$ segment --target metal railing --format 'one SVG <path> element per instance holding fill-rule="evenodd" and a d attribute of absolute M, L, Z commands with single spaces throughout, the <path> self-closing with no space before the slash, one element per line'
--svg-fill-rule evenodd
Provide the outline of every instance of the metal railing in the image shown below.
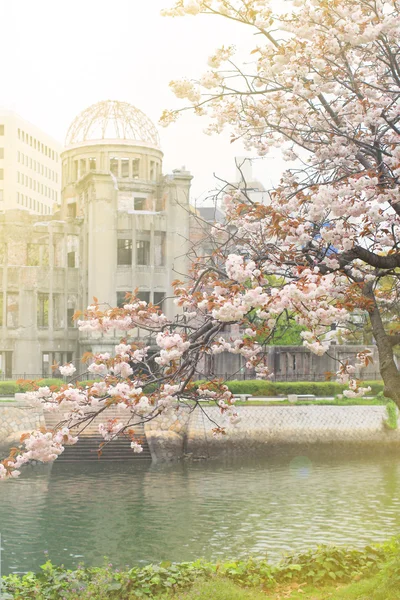
<path fill-rule="evenodd" d="M 295 373 L 280 373 L 274 374 L 268 381 L 297 382 L 303 381 L 307 382 L 328 381 L 324 373 L 311 373 L 297 372 Z M 73 378 L 65 378 L 60 375 L 53 374 L 49 375 L 24 373 L 13 374 L 8 376 L 0 372 L 0 381 L 30 380 L 51 379 L 58 379 L 62 381 L 69 381 Z M 211 373 L 206 375 L 202 374 L 197 374 L 196 379 L 212 379 L 235 380 L 252 380 L 256 379 L 256 374 L 247 372 L 238 372 L 233 374 L 229 373 Z M 383 378 L 378 370 L 373 372 L 363 373 L 361 379 L 369 381 L 380 380 Z M 96 379 L 95 375 L 88 373 L 84 373 L 79 375 L 74 374 L 73 380 L 84 381 Z M 335 380 L 334 374 L 331 380 Z"/>
<path fill-rule="evenodd" d="M 7 375 L 4 373 L 0 373 L 0 381 L 30 380 L 53 379 L 58 379 L 62 381 L 68 381 L 72 378 L 65 378 L 59 374 L 43 374 L 19 373 Z M 74 374 L 74 379 L 78 378 L 79 381 L 93 380 L 95 378 L 91 373 L 85 373 L 77 376 L 78 375 Z"/>

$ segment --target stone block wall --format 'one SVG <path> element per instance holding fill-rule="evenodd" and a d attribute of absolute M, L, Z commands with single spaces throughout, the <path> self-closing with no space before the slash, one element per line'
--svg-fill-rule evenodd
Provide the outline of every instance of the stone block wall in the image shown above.
<path fill-rule="evenodd" d="M 337 446 L 400 446 L 400 430 L 388 430 L 385 424 L 388 415 L 385 406 L 251 406 L 237 408 L 242 421 L 236 427 L 228 426 L 226 435 L 219 435 L 215 437 L 212 433 L 215 424 L 204 417 L 203 411 L 196 409 L 191 415 L 187 430 L 186 451 L 194 456 L 207 458 L 217 456 L 266 452 L 273 448 L 297 445 L 310 446 L 332 445 Z M 223 426 L 227 423 L 217 407 L 208 407 L 207 412 L 212 419 Z"/>
<path fill-rule="evenodd" d="M 189 408 L 185 406 L 181 406 L 178 410 L 174 409 L 163 412 L 153 420 L 145 424 L 145 431 L 146 437 L 151 453 L 152 459 L 156 461 L 164 461 L 180 459 L 185 455 L 185 445 L 187 437 L 187 431 L 190 415 L 191 414 Z"/>
<path fill-rule="evenodd" d="M 24 404 L 10 403 L 0 403 L 0 447 L 3 451 L 19 442 L 20 436 L 24 433 L 45 426 L 45 422 L 42 409 L 36 407 L 32 407 Z"/>
<path fill-rule="evenodd" d="M 197 458 L 210 458 L 220 456 L 248 455 L 268 453 L 274 449 L 284 449 L 288 447 L 313 446 L 318 449 L 323 447 L 341 449 L 349 447 L 383 449 L 391 448 L 400 449 L 400 429 L 390 430 L 385 425 L 388 416 L 385 406 L 249 406 L 237 407 L 242 422 L 235 426 L 229 426 L 217 407 L 196 408 L 193 412 L 184 404 L 177 410 L 166 411 L 145 425 L 145 433 L 153 461 L 167 461 L 180 459 L 187 455 Z M 4 403 L 0 408 L 0 447 L 2 451 L 17 443 L 22 433 L 45 426 L 45 420 L 41 409 L 21 403 Z M 226 426 L 226 435 L 214 436 L 212 430 L 217 425 Z"/>

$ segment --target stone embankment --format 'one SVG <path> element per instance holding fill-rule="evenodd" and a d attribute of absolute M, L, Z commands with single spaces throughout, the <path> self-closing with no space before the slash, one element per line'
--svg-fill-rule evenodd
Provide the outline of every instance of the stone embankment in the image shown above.
<path fill-rule="evenodd" d="M 169 461 L 189 456 L 197 458 L 267 453 L 291 447 L 323 448 L 339 450 L 372 448 L 377 450 L 400 449 L 400 429 L 391 430 L 385 425 L 388 417 L 385 406 L 314 406 L 245 406 L 237 408 L 242 421 L 236 426 L 227 426 L 226 435 L 213 436 L 213 430 L 216 425 L 226 426 L 225 420 L 217 407 L 202 407 L 191 411 L 185 406 L 163 413 L 138 431 L 143 437 L 145 448 L 141 458 L 148 457 L 158 461 Z M 29 406 L 22 401 L 15 403 L 0 403 L 0 448 L 8 447 L 17 442 L 22 433 L 46 425 L 50 427 L 54 426 L 54 415 L 44 416 L 40 408 Z M 110 459 L 121 460 L 127 458 L 120 448 Z M 86 445 L 88 436 L 98 437 L 98 433 L 91 429 L 86 432 Z M 73 459 L 79 459 L 76 447 Z"/>
<path fill-rule="evenodd" d="M 20 438 L 23 433 L 45 426 L 45 422 L 43 412 L 40 408 L 30 406 L 22 399 L 15 402 L 0 402 L 0 448 L 5 449 L 18 443 Z"/>
<path fill-rule="evenodd" d="M 226 424 L 217 407 L 198 408 L 191 413 L 185 408 L 162 415 L 146 426 L 146 434 L 153 459 L 169 460 L 187 455 L 197 458 L 267 453 L 295 446 L 308 448 L 341 450 L 375 448 L 382 450 L 393 448 L 400 448 L 400 431 L 387 429 L 386 423 L 388 416 L 385 406 L 315 406 L 258 406 L 238 407 L 241 422 L 235 427 L 226 427 L 226 435 L 213 436 L 213 430 L 217 424 L 222 425 Z"/>

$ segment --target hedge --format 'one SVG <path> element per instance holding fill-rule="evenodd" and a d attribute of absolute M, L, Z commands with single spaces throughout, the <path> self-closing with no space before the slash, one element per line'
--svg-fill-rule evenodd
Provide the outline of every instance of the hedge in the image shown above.
<path fill-rule="evenodd" d="M 31 385 L 29 380 L 22 380 L 14 381 L 11 380 L 7 381 L 0 381 L 0 396 L 12 395 L 12 396 L 16 393 L 22 393 L 31 389 Z M 65 383 L 64 380 L 55 378 L 43 378 L 45 379 L 36 380 L 35 384 L 36 383 L 42 387 L 49 386 L 49 387 L 54 386 L 58 388 L 58 389 Z M 84 381 L 83 384 L 86 385 L 90 385 L 93 381 Z"/>
<path fill-rule="evenodd" d="M 148 600 L 182 598 L 187 596 L 181 593 L 189 590 L 196 582 L 200 584 L 205 581 L 229 580 L 238 586 L 239 592 L 233 597 L 241 599 L 243 588 L 263 590 L 265 599 L 273 591 L 282 591 L 282 587 L 300 590 L 300 585 L 311 584 L 319 588 L 346 583 L 363 579 L 381 573 L 381 583 L 389 582 L 391 590 L 397 590 L 400 579 L 400 551 L 398 539 L 378 546 L 366 546 L 364 550 L 343 547 L 325 546 L 284 557 L 277 565 L 270 564 L 265 558 L 224 561 L 213 563 L 202 561 L 175 563 L 166 561 L 158 565 L 134 566 L 116 570 L 111 563 L 102 567 L 85 567 L 81 565 L 73 571 L 53 564 L 49 561 L 42 565 L 40 573 L 10 574 L 2 578 L 4 598 L 48 600 L 71 599 L 123 600 L 136 599 Z M 214 595 L 199 595 L 195 592 L 190 598 L 218 598 Z M 399 598 L 390 593 L 378 598 Z M 220 600 L 232 597 L 226 594 L 217 595 Z M 274 594 L 274 598 L 283 596 Z"/>
<path fill-rule="evenodd" d="M 233 380 L 226 383 L 230 391 L 234 394 L 250 394 L 254 396 L 267 397 L 286 396 L 290 394 L 297 394 L 302 395 L 311 394 L 317 396 L 335 396 L 342 393 L 346 386 L 338 383 L 329 381 L 323 382 L 275 382 L 263 380 Z M 368 395 L 374 396 L 383 391 L 383 381 L 367 381 L 362 384 L 366 387 L 371 386 L 371 391 Z"/>
<path fill-rule="evenodd" d="M 301 395 L 312 394 L 316 396 L 335 396 L 342 393 L 346 386 L 335 382 L 275 382 L 263 380 L 234 380 L 226 382 L 230 391 L 235 394 L 250 394 L 254 396 L 266 397 L 285 396 L 289 394 L 297 394 Z M 29 388 L 29 382 L 2 381 L 0 384 L 0 396 L 14 395 L 15 393 L 27 391 Z M 371 392 L 367 395 L 376 396 L 383 391 L 383 381 L 367 381 L 362 384 L 371 387 Z M 36 382 L 43 386 L 55 386 L 60 387 L 65 381 L 58 379 L 43 379 Z M 150 394 L 150 389 L 153 384 L 146 386 L 146 391 Z M 82 385 L 89 385 L 94 382 L 86 381 Z M 198 381 L 197 386 L 202 382 Z"/>

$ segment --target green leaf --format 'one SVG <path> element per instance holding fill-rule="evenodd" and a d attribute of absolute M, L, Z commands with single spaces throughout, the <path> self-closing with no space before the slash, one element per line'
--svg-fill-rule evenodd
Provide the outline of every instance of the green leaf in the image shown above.
<path fill-rule="evenodd" d="M 122 584 L 118 582 L 114 582 L 112 583 L 107 586 L 108 591 L 112 591 L 119 590 L 122 588 Z"/>
<path fill-rule="evenodd" d="M 337 578 L 336 574 L 332 571 L 331 571 L 327 574 L 334 580 L 338 579 Z"/>

